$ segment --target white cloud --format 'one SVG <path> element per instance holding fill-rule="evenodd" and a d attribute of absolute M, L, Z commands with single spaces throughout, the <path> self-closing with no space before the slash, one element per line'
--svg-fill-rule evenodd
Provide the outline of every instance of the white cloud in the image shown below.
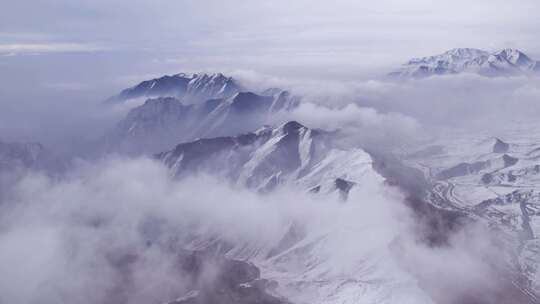
<path fill-rule="evenodd" d="M 63 179 L 52 179 L 39 175 L 28 175 L 7 190 L 10 195 L 0 205 L 0 266 L 4 274 L 0 278 L 0 301 L 15 303 L 56 303 L 60 300 L 79 303 L 102 303 L 111 296 L 110 289 L 126 296 L 125 303 L 142 303 L 163 302 L 179 297 L 184 293 L 182 278 L 175 270 L 176 254 L 168 249 L 205 244 L 205 240 L 220 240 L 249 252 L 260 253 L 260 258 L 253 260 L 267 266 L 276 263 L 274 270 L 292 276 L 296 275 L 303 284 L 312 280 L 353 278 L 372 283 L 360 285 L 361 290 L 384 293 L 386 299 L 408 300 L 412 303 L 430 303 L 414 281 L 404 272 L 402 267 L 417 275 L 421 285 L 440 299 L 453 300 L 472 290 L 482 293 L 498 287 L 498 281 L 492 281 L 493 265 L 500 265 L 499 246 L 495 251 L 487 232 L 472 227 L 450 238 L 450 245 L 433 248 L 418 241 L 420 235 L 415 233 L 421 224 L 403 204 L 404 196 L 395 189 L 374 181 L 359 185 L 351 190 L 347 204 L 331 196 L 319 196 L 284 188 L 263 196 L 207 176 L 197 176 L 181 181 L 171 179 L 165 168 L 149 159 L 109 159 L 93 164 L 84 164 Z M 265 260 L 266 253 L 279 243 L 291 222 L 295 222 L 305 229 L 310 245 L 296 253 L 298 259 L 310 258 L 323 263 L 308 264 L 288 259 Z M 110 260 L 128 254 L 138 257 L 131 267 L 131 272 L 123 273 Z M 147 247 L 148 240 L 155 245 Z M 466 281 L 467 285 L 454 284 Z"/>
<path fill-rule="evenodd" d="M 76 52 L 88 52 L 101 51 L 107 49 L 102 46 L 96 45 L 77 43 L 52 43 L 20 43 L 0 44 L 0 53 L 13 54 L 43 53 Z"/>

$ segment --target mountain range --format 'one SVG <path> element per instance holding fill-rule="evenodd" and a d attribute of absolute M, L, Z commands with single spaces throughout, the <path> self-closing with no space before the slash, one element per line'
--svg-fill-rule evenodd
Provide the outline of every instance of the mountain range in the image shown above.
<path fill-rule="evenodd" d="M 464 73 L 472 73 L 490 77 L 505 76 L 530 75 L 540 75 L 540 62 L 532 59 L 524 53 L 516 49 L 505 49 L 495 52 L 490 52 L 478 49 L 470 48 L 456 48 L 437 55 L 412 59 L 407 62 L 400 68 L 388 75 L 392 78 L 403 79 L 411 78 L 416 79 L 424 78 L 437 75 L 444 75 Z"/>
<path fill-rule="evenodd" d="M 511 182 L 520 186 L 519 179 L 528 180 L 536 175 L 537 164 L 514 170 L 522 160 L 513 153 L 513 146 L 499 138 L 492 139 L 484 154 L 478 153 L 473 161 L 455 162 L 430 167 L 430 174 L 421 174 L 425 167 L 410 168 L 401 160 L 414 163 L 416 159 L 427 159 L 446 152 L 447 144 L 412 152 L 397 159 L 385 158 L 383 154 L 358 148 L 345 150 L 339 148 L 339 133 L 310 128 L 295 120 L 268 127 L 273 113 L 294 109 L 300 102 L 300 98 L 280 89 L 271 89 L 261 92 L 250 91 L 243 87 L 238 91 L 224 97 L 221 90 L 203 90 L 213 94 L 199 93 L 194 89 L 187 95 L 184 89 L 175 91 L 170 88 L 164 93 L 142 93 L 133 97 L 150 96 L 141 106 L 133 108 L 108 136 L 115 149 L 124 153 L 149 154 L 168 168 L 172 176 L 181 179 L 200 174 L 218 176 L 235 184 L 262 193 L 267 193 L 283 187 L 291 187 L 317 195 L 333 195 L 346 202 L 351 191 L 366 184 L 397 185 L 410 196 L 407 203 L 428 228 L 426 238 L 431 243 L 444 243 L 449 230 L 457 229 L 463 219 L 487 218 L 497 226 L 506 226 L 504 219 L 516 212 L 502 213 L 499 218 L 493 214 L 493 207 L 514 204 L 538 197 L 534 194 L 517 194 L 496 200 L 485 199 L 477 202 L 478 206 L 470 209 L 464 208 L 455 201 L 452 188 L 445 190 L 453 181 L 475 177 L 484 186 Z M 365 275 L 360 277 L 353 271 L 333 272 L 327 257 L 316 252 L 328 249 L 324 241 L 312 241 L 308 247 L 302 247 L 303 241 L 317 237 L 290 222 L 284 229 L 280 244 L 215 244 L 220 235 L 192 235 L 188 237 L 196 248 L 227 248 L 226 255 L 231 258 L 253 261 L 263 268 L 264 278 L 275 282 L 280 296 L 286 295 L 289 301 L 304 299 L 305 293 L 292 293 L 300 283 L 311 290 L 317 286 L 325 290 L 317 299 L 350 299 L 351 295 L 363 297 L 370 293 L 376 294 L 378 300 L 383 296 L 370 289 L 364 291 L 354 283 L 347 283 L 350 278 L 365 279 Z M 499 295 L 502 304 L 511 299 L 516 303 L 539 303 L 533 293 L 539 288 L 534 278 L 537 272 L 530 270 L 524 272 L 514 267 L 535 267 L 535 243 L 530 241 L 521 256 L 526 259 L 517 263 L 511 258 L 500 265 L 503 279 L 496 284 L 501 291 L 493 290 L 489 292 Z M 451 64 L 438 63 L 447 67 L 448 73 L 469 72 L 466 61 L 485 56 L 485 52 L 470 49 L 443 55 Z M 528 60 L 519 53 L 505 52 L 508 60 L 528 71 Z M 172 303 L 188 303 L 201 301 L 201 290 L 195 290 Z M 485 303 L 483 291 L 464 291 L 467 298 L 473 298 L 475 303 Z M 508 234 L 522 235 L 522 226 L 514 224 Z M 432 57 L 413 61 L 418 63 L 439 61 Z M 538 233 L 532 228 L 527 229 L 528 240 Z M 210 82 L 215 76 L 196 76 Z M 536 208 L 534 203 L 526 203 L 523 208 Z M 149 82 L 159 87 L 158 83 L 166 77 Z M 306 264 L 292 262 L 305 259 L 310 262 Z M 269 284 L 258 292 L 263 296 Z M 350 287 L 346 292 L 342 289 L 343 283 Z M 533 215 L 527 215 L 528 221 L 536 219 Z M 359 265 L 360 272 L 370 273 Z M 509 247 L 519 249 L 510 241 Z M 203 88 L 213 87 L 207 84 L 198 87 Z M 146 86 L 144 82 L 133 88 Z M 205 96 L 206 100 L 192 96 Z"/>
<path fill-rule="evenodd" d="M 444 142 L 433 142 L 404 151 L 380 151 L 358 147 L 345 149 L 340 144 L 341 132 L 311 128 L 300 121 L 279 121 L 276 117 L 297 108 L 303 100 L 287 90 L 272 88 L 263 91 L 251 90 L 232 78 L 219 74 L 178 74 L 144 81 L 106 100 L 106 108 L 135 99 L 145 99 L 141 105 L 135 106 L 100 140 L 99 149 L 105 154 L 112 152 L 127 155 L 148 156 L 165 166 L 172 177 L 179 180 L 202 174 L 217 177 L 239 187 L 264 195 L 280 189 L 293 189 L 315 197 L 333 196 L 344 204 L 353 204 L 350 199 L 356 190 L 368 185 L 381 192 L 399 191 L 421 229 L 418 240 L 436 248 L 444 248 L 451 234 L 473 220 L 504 231 L 503 241 L 510 257 L 494 267 L 499 275 L 495 284 L 486 289 L 470 290 L 467 286 L 456 288 L 461 294 L 453 296 L 454 301 L 438 298 L 432 282 L 424 275 L 427 269 L 403 269 L 396 267 L 390 272 L 380 264 L 390 259 L 391 252 L 400 254 L 398 239 L 375 249 L 370 254 L 354 256 L 350 265 L 339 268 L 333 258 L 343 248 L 336 247 L 343 231 L 322 225 L 320 229 L 310 230 L 294 221 L 284 223 L 276 242 L 225 242 L 218 231 L 183 231 L 174 237 L 183 240 L 179 264 L 195 277 L 201 275 L 201 264 L 207 259 L 222 265 L 217 280 L 208 286 L 193 285 L 191 291 L 167 303 L 181 304 L 196 303 L 346 303 L 361 300 L 373 303 L 540 303 L 536 294 L 540 292 L 538 226 L 540 193 L 535 188 L 540 176 L 540 147 L 536 144 L 521 144 L 493 137 L 483 140 L 446 137 Z M 456 49 L 440 55 L 411 60 L 393 77 L 412 78 L 471 72 L 491 76 L 531 74 L 537 71 L 539 64 L 519 51 L 509 50 L 493 53 L 472 49 Z M 39 144 L 0 143 L 0 173 L 18 168 L 47 169 L 55 158 Z M 357 206 L 358 215 L 370 216 L 370 199 Z M 486 292 L 496 296 L 497 301 L 491 302 Z M 147 246 L 156 246 L 150 238 Z M 127 256 L 128 261 L 137 257 Z M 464 148 L 464 142 L 472 146 Z"/>
<path fill-rule="evenodd" d="M 347 151 L 336 148 L 332 143 L 335 134 L 315 129 L 310 129 L 295 121 L 290 121 L 274 128 L 264 127 L 255 132 L 232 137 L 224 137 L 201 139 L 191 142 L 179 144 L 172 150 L 158 154 L 156 157 L 172 170 L 173 174 L 178 177 L 203 172 L 221 175 L 241 185 L 265 192 L 270 191 L 281 185 L 295 185 L 306 191 L 317 193 L 328 193 L 337 192 L 344 198 L 353 186 L 368 181 L 382 181 L 382 177 L 373 170 L 371 157 L 361 149 L 356 149 Z"/>
<path fill-rule="evenodd" d="M 106 102 L 111 103 L 121 102 L 135 98 L 148 97 L 175 97 L 181 100 L 185 103 L 194 103 L 204 101 L 213 98 L 227 98 L 243 90 L 242 86 L 231 77 L 227 77 L 220 73 L 210 74 L 189 74 L 180 73 L 173 75 L 167 75 L 157 78 L 141 82 L 135 86 L 125 89 L 118 94 L 109 98 Z"/>
<path fill-rule="evenodd" d="M 241 86 L 230 77 L 226 77 L 221 74 L 185 76 L 185 73 L 172 76 L 166 76 L 156 79 L 143 82 L 111 98 L 119 102 L 143 96 L 153 96 L 145 101 L 142 105 L 132 108 L 123 120 L 117 123 L 116 127 L 105 136 L 102 143 L 105 151 L 113 151 L 131 154 L 149 154 L 161 152 L 174 146 L 180 142 L 193 140 L 197 138 L 235 135 L 245 132 L 250 132 L 270 122 L 273 115 L 292 110 L 300 104 L 300 97 L 292 94 L 288 91 L 274 88 L 255 93 L 246 89 L 241 90 Z"/>

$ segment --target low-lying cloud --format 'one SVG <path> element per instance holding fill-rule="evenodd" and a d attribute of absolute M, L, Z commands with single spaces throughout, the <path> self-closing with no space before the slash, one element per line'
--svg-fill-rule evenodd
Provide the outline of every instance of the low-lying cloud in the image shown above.
<path fill-rule="evenodd" d="M 408 143 L 422 137 L 423 132 L 419 123 L 411 117 L 394 112 L 382 113 L 373 108 L 367 107 L 361 107 L 354 103 L 350 103 L 344 106 L 331 107 L 313 103 L 306 102 L 290 112 L 277 115 L 276 119 L 282 121 L 296 120 L 310 127 L 330 131 L 338 131 L 342 143 L 348 148 L 361 146 L 365 148 L 372 147 L 383 148 L 394 147 Z"/>
<path fill-rule="evenodd" d="M 414 286 L 414 280 L 404 270 L 419 276 L 420 285 L 438 280 L 441 285 L 429 286 L 428 291 L 437 291 L 437 297 L 453 302 L 460 293 L 476 287 L 481 290 L 490 279 L 491 263 L 499 262 L 498 257 L 493 258 L 493 249 L 487 241 L 472 247 L 470 242 L 485 239 L 486 233 L 481 234 L 482 238 L 460 238 L 449 246 L 434 249 L 418 241 L 416 219 L 403 203 L 404 197 L 398 190 L 376 182 L 359 185 L 352 190 L 346 203 L 341 202 L 338 197 L 308 194 L 304 191 L 285 188 L 264 196 L 208 176 L 197 176 L 179 181 L 171 178 L 167 169 L 152 160 L 144 159 L 107 159 L 94 164 L 82 164 L 58 181 L 39 174 L 31 174 L 11 185 L 10 194 L 0 204 L 0 267 L 4 275 L 0 280 L 0 298 L 1 302 L 28 303 L 39 301 L 43 303 L 71 302 L 82 303 L 143 303 L 162 302 L 182 296 L 186 291 L 183 274 L 177 271 L 173 248 L 204 246 L 205 241 L 216 240 L 242 248 L 251 248 L 260 255 L 237 256 L 256 262 L 264 261 L 264 256 L 279 243 L 292 223 L 300 224 L 311 239 L 323 238 L 315 243 L 316 253 L 302 252 L 327 263 L 321 275 L 336 279 L 344 275 L 353 277 L 363 272 L 347 273 L 373 258 L 374 268 L 381 270 L 368 275 L 373 279 L 382 279 L 380 288 L 390 288 L 388 292 L 400 295 L 401 290 L 393 290 L 383 282 L 392 278 Z M 119 265 L 127 254 L 139 257 L 127 275 Z M 468 286 L 454 286 L 445 294 L 440 287 L 466 278 Z M 302 272 L 305 265 L 299 263 L 289 270 Z M 391 247 L 397 248 L 398 259 L 391 258 Z M 467 278 L 479 278 L 479 283 Z"/>

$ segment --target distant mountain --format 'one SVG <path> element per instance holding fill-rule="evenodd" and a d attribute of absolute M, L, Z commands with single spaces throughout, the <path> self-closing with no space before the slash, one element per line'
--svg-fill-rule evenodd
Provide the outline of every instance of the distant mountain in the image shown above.
<path fill-rule="evenodd" d="M 295 108 L 299 103 L 300 99 L 286 91 L 276 89 L 265 91 L 265 96 L 249 92 L 239 92 L 227 98 L 214 98 L 196 103 L 185 103 L 180 99 L 173 97 L 160 97 L 149 99 L 142 105 L 132 109 L 123 120 L 118 123 L 116 127 L 107 134 L 104 140 L 107 151 L 113 151 L 131 154 L 157 153 L 169 149 L 180 142 L 193 140 L 197 138 L 240 134 L 256 129 L 266 124 L 272 115 Z"/>
<path fill-rule="evenodd" d="M 14 170 L 26 170 L 30 169 L 35 170 L 43 170 L 50 171 L 48 170 L 58 169 L 59 165 L 59 161 L 53 156 L 54 155 L 38 143 L 14 143 L 0 142 L 0 172 L 11 172 Z"/>
<path fill-rule="evenodd" d="M 179 144 L 172 150 L 157 154 L 157 158 L 166 164 L 172 170 L 174 175 L 180 177 L 200 172 L 208 172 L 226 177 L 243 185 L 262 191 L 269 191 L 281 184 L 295 185 L 312 192 L 325 193 L 338 191 L 341 195 L 346 196 L 351 188 L 356 184 L 367 180 L 372 181 L 384 181 L 382 177 L 373 170 L 371 157 L 367 153 L 360 149 L 345 151 L 333 147 L 333 133 L 308 128 L 295 121 L 291 121 L 275 128 L 266 127 L 254 132 L 232 137 L 221 137 L 205 139 L 201 139 L 191 142 Z"/>
<path fill-rule="evenodd" d="M 179 99 L 186 103 L 194 103 L 214 98 L 227 98 L 243 90 L 242 86 L 235 80 L 231 77 L 227 77 L 220 73 L 212 74 L 196 74 L 190 75 L 182 73 L 170 76 L 167 75 L 162 77 L 141 82 L 135 86 L 126 89 L 114 96 L 108 99 L 107 102 L 112 103 L 122 102 L 131 99 L 145 97 L 174 97 Z"/>
<path fill-rule="evenodd" d="M 533 60 L 521 51 L 514 49 L 506 49 L 492 53 L 478 49 L 466 48 L 457 48 L 438 55 L 412 59 L 406 63 L 399 69 L 389 74 L 390 78 L 408 78 L 417 79 L 437 75 L 442 75 L 464 73 L 474 73 L 489 77 L 504 76 L 540 74 L 540 62 Z"/>

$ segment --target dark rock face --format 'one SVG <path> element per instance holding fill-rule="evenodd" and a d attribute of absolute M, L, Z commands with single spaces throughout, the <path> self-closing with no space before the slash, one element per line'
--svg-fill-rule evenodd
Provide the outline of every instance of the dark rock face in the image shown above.
<path fill-rule="evenodd" d="M 521 230 L 520 233 L 521 240 L 530 240 L 536 238 L 530 224 L 531 217 L 540 215 L 538 211 L 538 203 L 540 200 L 540 194 L 534 190 L 516 190 L 500 197 L 485 200 L 475 206 L 474 211 L 479 214 L 487 215 L 493 218 L 499 218 L 500 222 L 505 225 L 512 226 L 516 225 L 516 222 L 510 217 L 506 216 L 502 213 L 490 210 L 490 206 L 501 206 L 514 204 L 520 206 L 522 223 L 521 221 L 521 227 L 513 227 L 516 229 Z"/>
<path fill-rule="evenodd" d="M 520 190 L 516 190 L 500 197 L 485 200 L 474 207 L 477 212 L 482 212 L 488 207 L 492 205 L 496 205 L 500 206 L 508 204 L 518 204 L 522 202 L 527 202 L 530 200 L 538 200 L 538 196 L 532 190 L 526 191 Z"/>
<path fill-rule="evenodd" d="M 193 290 L 183 297 L 168 303 L 173 304 L 179 304 L 198 303 L 202 304 L 213 303 L 229 303 L 231 304 L 242 303 L 281 304 L 282 303 L 288 303 L 284 300 L 269 294 L 266 289 L 274 287 L 275 283 L 260 278 L 260 270 L 255 266 L 246 262 L 235 260 L 226 259 L 221 256 L 206 252 L 187 252 L 179 255 L 179 265 L 183 271 L 187 271 L 194 278 L 197 283 Z M 208 278 L 209 268 L 212 270 L 212 275 Z"/>
<path fill-rule="evenodd" d="M 282 177 L 294 172 L 304 167 L 308 163 L 302 163 L 301 153 L 308 154 L 305 161 L 310 164 L 318 158 L 323 152 L 327 138 L 325 132 L 309 129 L 297 122 L 291 121 L 273 129 L 269 128 L 264 128 L 254 133 L 249 133 L 233 137 L 220 137 L 198 140 L 177 145 L 173 150 L 157 154 L 155 157 L 173 170 L 174 174 L 178 177 L 195 172 L 219 172 L 234 180 L 241 178 L 245 185 L 251 188 L 257 188 L 261 191 L 270 191 L 282 182 Z M 298 176 L 302 177 L 303 172 L 298 172 Z M 350 188 L 344 185 L 345 190 Z"/>
<path fill-rule="evenodd" d="M 321 188 L 320 184 L 319 186 L 316 186 L 310 189 L 309 192 L 312 193 L 319 193 L 321 189 Z"/>
<path fill-rule="evenodd" d="M 461 228 L 470 221 L 466 214 L 459 212 L 448 210 L 438 208 L 425 199 L 432 186 L 420 170 L 406 166 L 399 160 L 391 155 L 377 151 L 368 151 L 374 161 L 373 168 L 386 179 L 388 183 L 401 189 L 406 195 L 405 204 L 413 210 L 415 218 L 418 220 L 419 228 L 418 234 L 421 240 L 432 246 L 443 246 L 448 244 L 450 235 Z"/>
<path fill-rule="evenodd" d="M 509 151 L 510 145 L 497 138 L 495 143 L 493 147 L 493 152 L 496 153 L 505 153 Z"/>
<path fill-rule="evenodd" d="M 506 154 L 504 154 L 502 158 L 504 162 L 504 166 L 507 167 L 509 167 L 514 165 L 520 160 L 517 158 L 513 157 Z"/>
<path fill-rule="evenodd" d="M 487 185 L 498 185 L 508 183 L 513 183 L 518 182 L 521 180 L 526 180 L 534 177 L 540 174 L 540 165 L 531 165 L 533 166 L 523 167 L 518 169 L 499 172 L 493 172 L 484 174 L 482 178 L 482 182 Z M 513 165 L 517 163 L 519 159 L 511 157 L 506 158 L 506 164 Z"/>
<path fill-rule="evenodd" d="M 107 102 L 117 102 L 140 97 L 147 96 L 178 96 L 185 92 L 190 79 L 179 73 L 178 75 L 166 76 L 142 82 L 135 86 L 124 90 L 118 95 L 110 98 Z"/>
<path fill-rule="evenodd" d="M 489 173 L 487 173 L 483 175 L 481 179 L 482 183 L 487 184 L 485 185 L 492 183 L 493 181 L 493 175 Z"/>
<path fill-rule="evenodd" d="M 197 291 L 193 293 L 185 299 L 181 299 L 168 303 L 171 304 L 251 304 L 255 303 L 264 304 L 280 304 L 289 303 L 285 300 L 271 295 L 264 291 L 264 288 L 267 283 L 263 280 L 254 283 L 218 289 L 212 289 Z"/>
<path fill-rule="evenodd" d="M 366 152 L 370 155 L 373 160 L 373 169 L 386 179 L 386 182 L 391 185 L 396 185 L 398 186 L 408 193 L 414 193 L 420 195 L 424 195 L 427 190 L 432 186 L 430 184 L 426 179 L 420 170 L 406 166 L 397 158 L 389 153 L 373 150 L 367 150 Z"/>
<path fill-rule="evenodd" d="M 273 100 L 273 98 L 269 96 L 261 96 L 251 92 L 241 92 L 236 95 L 232 102 L 231 107 L 232 110 L 239 113 L 245 112 L 262 111 L 268 110 Z"/>
<path fill-rule="evenodd" d="M 168 250 L 171 257 L 175 262 L 170 274 L 172 279 L 178 282 L 178 291 L 171 294 L 178 293 L 177 300 L 170 299 L 169 304 L 192 303 L 262 303 L 275 304 L 288 303 L 284 300 L 268 293 L 276 287 L 278 283 L 260 278 L 260 270 L 253 264 L 243 261 L 225 258 L 222 253 L 213 250 L 195 251 L 169 248 L 163 250 Z M 108 254 L 107 259 L 120 279 L 110 289 L 109 295 L 103 302 L 107 304 L 115 304 L 130 303 L 131 293 L 135 287 L 131 283 L 132 277 L 136 271 L 139 263 L 144 263 L 144 259 L 135 252 Z M 150 243 L 148 246 L 159 246 Z"/>
<path fill-rule="evenodd" d="M 260 278 L 260 272 L 257 267 L 249 263 L 241 261 L 227 259 L 216 253 L 212 252 L 196 251 L 192 252 L 186 251 L 181 251 L 178 255 L 178 263 L 181 269 L 192 275 L 213 287 L 234 286 L 250 282 Z M 208 277 L 203 278 L 206 274 L 206 267 L 214 269 Z"/>
<path fill-rule="evenodd" d="M 494 160 L 479 161 L 472 163 L 461 163 L 457 165 L 447 169 L 443 170 L 437 174 L 436 178 L 441 180 L 445 180 L 453 178 L 472 174 L 476 174 L 484 170 L 490 169 L 491 171 L 495 171 L 499 169 L 510 167 L 516 164 L 520 160 L 516 158 L 505 154 L 501 157 L 502 163 L 503 161 L 502 168 L 499 164 L 498 167 L 494 168 Z M 486 183 L 490 183 L 493 179 L 493 174 L 487 173 L 482 176 L 482 182 Z"/>
<path fill-rule="evenodd" d="M 344 200 L 346 200 L 351 189 L 354 187 L 355 183 L 341 178 L 337 178 L 334 182 L 336 187 L 340 192 L 341 198 Z"/>
<path fill-rule="evenodd" d="M 172 168 L 173 167 L 179 172 L 187 171 L 192 172 L 197 172 L 205 169 L 204 166 L 206 160 L 218 154 L 241 144 L 239 141 L 235 141 L 232 137 L 218 137 L 220 138 L 203 139 L 193 142 L 178 145 L 175 149 L 168 154 L 166 153 L 161 153 L 157 155 L 157 158 L 163 160 L 166 165 Z"/>
<path fill-rule="evenodd" d="M 193 142 L 183 143 L 176 146 L 173 150 L 157 154 L 156 158 L 164 162 L 165 165 L 176 170 L 177 176 L 179 176 L 185 172 L 190 173 L 202 171 L 206 169 L 211 169 L 208 165 L 211 161 L 213 157 L 217 157 L 222 153 L 237 151 L 239 154 L 242 154 L 242 147 L 246 147 L 252 145 L 258 140 L 264 140 L 266 136 L 249 133 L 235 137 L 221 137 L 205 139 L 200 139 Z M 237 156 L 242 158 L 242 155 Z M 221 166 L 216 168 L 222 168 Z"/>
<path fill-rule="evenodd" d="M 477 173 L 484 169 L 488 168 L 490 165 L 490 161 L 480 161 L 482 162 L 468 163 L 461 163 L 453 167 L 444 170 L 437 174 L 437 178 L 443 180 L 461 176 Z"/>

